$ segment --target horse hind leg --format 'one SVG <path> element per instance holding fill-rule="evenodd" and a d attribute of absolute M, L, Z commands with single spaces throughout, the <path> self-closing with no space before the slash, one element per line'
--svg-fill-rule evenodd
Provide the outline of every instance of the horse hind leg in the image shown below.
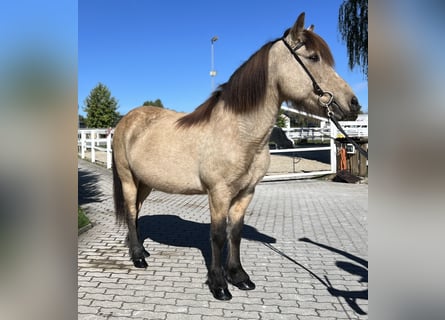
<path fill-rule="evenodd" d="M 141 209 L 143 203 L 146 198 L 148 197 L 152 190 L 152 188 L 141 183 L 140 182 L 138 186 L 137 197 L 137 208 L 138 216 Z M 141 231 L 138 226 L 137 219 L 136 220 L 136 227 L 138 232 L 138 236 L 139 242 L 143 249 L 143 252 L 145 257 L 149 257 L 149 254 L 143 246 L 143 242 L 144 240 L 142 236 L 140 231 Z"/>
<path fill-rule="evenodd" d="M 229 247 L 226 268 L 226 279 L 232 284 L 242 290 L 251 290 L 255 289 L 255 284 L 250 279 L 248 275 L 242 267 L 240 257 L 240 250 L 241 234 L 244 222 L 244 218 L 245 212 L 253 196 L 253 192 L 250 193 L 238 195 L 232 202 L 228 218 L 228 239 Z"/>
<path fill-rule="evenodd" d="M 128 233 L 127 238 L 129 250 L 129 253 L 135 267 L 140 268 L 146 268 L 148 265 L 145 259 L 148 253 L 144 248 L 140 239 L 138 230 L 137 226 L 137 222 L 140 206 L 141 208 L 142 203 L 145 198 L 141 200 L 138 186 L 134 183 L 133 179 L 123 182 L 122 183 L 122 189 L 125 200 L 127 207 L 127 212 L 126 221 L 128 228 Z"/>

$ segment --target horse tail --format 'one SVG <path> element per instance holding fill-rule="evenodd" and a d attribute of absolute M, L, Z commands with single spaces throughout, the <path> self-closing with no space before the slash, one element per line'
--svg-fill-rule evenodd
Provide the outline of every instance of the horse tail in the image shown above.
<path fill-rule="evenodd" d="M 122 183 L 117 171 L 114 155 L 114 151 L 112 151 L 112 161 L 113 183 L 113 191 L 114 201 L 116 220 L 118 224 L 126 223 L 127 219 L 127 211 L 123 194 Z"/>

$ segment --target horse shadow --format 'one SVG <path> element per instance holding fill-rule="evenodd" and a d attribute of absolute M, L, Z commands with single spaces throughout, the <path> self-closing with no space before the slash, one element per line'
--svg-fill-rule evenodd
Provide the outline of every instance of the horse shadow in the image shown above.
<path fill-rule="evenodd" d="M 367 313 L 358 306 L 357 299 L 368 300 L 368 289 L 354 291 L 342 290 L 334 288 L 328 278 L 324 275 L 325 281 L 308 268 L 278 249 L 269 244 L 263 244 L 268 248 L 294 263 L 306 271 L 326 287 L 327 291 L 333 296 L 338 297 L 342 297 L 346 302 L 357 314 L 366 315 Z M 357 263 L 357 264 L 345 261 L 336 261 L 336 266 L 351 274 L 359 276 L 361 278 L 357 282 L 364 282 L 368 283 L 368 261 L 344 251 L 321 243 L 318 243 L 307 238 L 300 238 L 299 241 L 300 241 L 316 245 L 341 255 Z"/>
<path fill-rule="evenodd" d="M 101 202 L 102 192 L 98 188 L 98 184 L 100 177 L 98 174 L 95 174 L 85 170 L 78 168 L 78 205 L 82 205 L 95 202 Z"/>
<path fill-rule="evenodd" d="M 211 262 L 210 227 L 210 223 L 201 223 L 182 219 L 182 218 L 175 215 L 149 215 L 138 218 L 138 230 L 141 241 L 148 239 L 163 244 L 172 246 L 196 248 L 200 250 L 204 258 L 207 269 L 209 270 Z M 260 232 L 252 226 L 244 224 L 242 234 L 242 238 L 265 243 L 275 243 L 276 239 Z"/>
<path fill-rule="evenodd" d="M 298 240 L 300 241 L 316 245 L 323 248 L 341 255 L 356 263 L 352 263 L 347 261 L 335 261 L 336 266 L 353 275 L 359 276 L 361 278 L 357 282 L 364 283 L 368 283 L 368 261 L 344 251 L 324 244 L 315 242 L 305 237 Z M 361 315 L 366 315 L 367 313 L 358 306 L 357 299 L 368 300 L 368 289 L 364 290 L 358 290 L 354 291 L 342 290 L 334 288 L 327 277 L 325 275 L 325 282 L 321 281 L 326 287 L 329 293 L 336 297 L 342 297 L 351 308 L 357 313 Z"/>

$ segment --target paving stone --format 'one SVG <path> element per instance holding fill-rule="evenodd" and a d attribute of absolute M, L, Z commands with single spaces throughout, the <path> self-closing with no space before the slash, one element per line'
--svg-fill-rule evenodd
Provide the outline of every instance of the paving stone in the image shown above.
<path fill-rule="evenodd" d="M 355 185 L 316 180 L 301 180 L 260 183 L 246 214 L 241 249 L 243 266 L 258 287 L 252 291 L 241 291 L 229 284 L 233 299 L 227 302 L 214 299 L 205 283 L 207 274 L 206 259 L 210 259 L 209 230 L 210 219 L 206 195 L 169 195 L 155 190 L 145 202 L 140 214 L 140 222 L 148 233 L 143 245 L 150 253 L 147 270 L 134 268 L 125 245 L 126 229 L 115 224 L 111 171 L 79 159 L 78 169 L 80 174 L 79 189 L 84 198 L 80 203 L 95 226 L 78 236 L 78 319 L 130 319 L 134 320 L 155 319 L 169 320 L 178 319 L 208 320 L 219 319 L 303 319 L 368 319 L 367 314 L 357 314 L 345 298 L 351 294 L 356 294 L 354 301 L 361 310 L 368 313 L 367 286 L 368 271 L 367 256 L 367 235 L 368 188 L 366 184 Z"/>
<path fill-rule="evenodd" d="M 143 310 L 137 310 L 132 312 L 132 319 L 148 319 L 152 320 L 159 319 L 166 319 L 167 313 L 165 312 L 158 312 Z"/>

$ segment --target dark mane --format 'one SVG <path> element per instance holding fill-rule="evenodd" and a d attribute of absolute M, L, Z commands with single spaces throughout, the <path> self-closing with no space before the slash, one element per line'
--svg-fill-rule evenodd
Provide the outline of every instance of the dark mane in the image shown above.
<path fill-rule="evenodd" d="M 255 107 L 264 101 L 267 84 L 268 74 L 268 65 L 269 51 L 271 47 L 277 40 L 267 43 L 255 53 L 233 73 L 228 82 L 225 83 L 218 87 L 207 100 L 192 112 L 180 118 L 177 122 L 178 127 L 189 127 L 206 122 L 210 119 L 213 110 L 215 106 L 221 99 L 224 100 L 224 108 L 236 114 L 244 114 L 253 111 Z"/>
<path fill-rule="evenodd" d="M 264 101 L 268 76 L 268 65 L 269 51 L 273 44 L 282 38 L 266 43 L 266 44 L 254 54 L 235 71 L 227 82 L 219 86 L 205 102 L 198 107 L 192 112 L 180 118 L 177 122 L 177 127 L 189 127 L 207 122 L 211 117 L 213 109 L 220 100 L 224 100 L 224 108 L 229 111 L 235 114 L 243 114 L 251 112 L 260 104 Z M 334 58 L 326 42 L 317 34 L 309 30 L 304 30 L 304 42 L 307 49 L 313 51 L 318 52 L 324 62 L 333 67 L 334 65 Z M 290 29 L 283 34 L 286 36 Z"/>
<path fill-rule="evenodd" d="M 209 120 L 214 107 L 219 100 L 222 92 L 221 89 L 222 85 L 216 90 L 215 90 L 209 98 L 192 112 L 184 116 L 177 120 L 177 127 L 188 127 L 205 122 Z"/>
<path fill-rule="evenodd" d="M 247 113 L 253 110 L 256 106 L 264 101 L 268 77 L 268 62 L 270 47 L 277 41 L 273 41 L 266 44 L 254 54 L 242 65 L 237 69 L 226 84 L 223 93 L 223 99 L 225 100 L 226 108 L 237 114 Z"/>

